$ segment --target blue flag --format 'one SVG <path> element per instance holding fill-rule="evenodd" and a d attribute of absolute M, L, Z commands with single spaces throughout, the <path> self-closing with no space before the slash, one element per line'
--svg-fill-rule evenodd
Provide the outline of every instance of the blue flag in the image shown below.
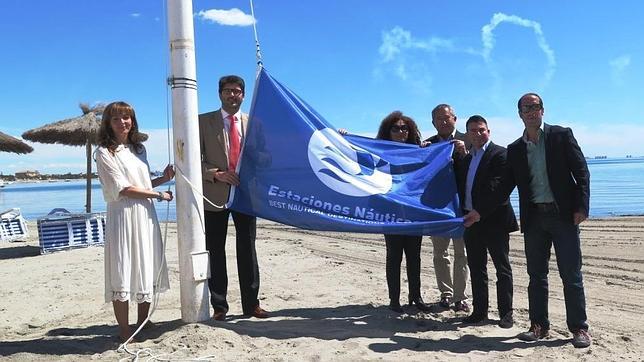
<path fill-rule="evenodd" d="M 351 232 L 418 235 L 462 236 L 463 228 L 452 164 L 453 146 L 448 142 L 423 148 L 414 145 L 355 136 L 342 136 L 320 115 L 300 98 L 261 69 L 255 90 L 245 142 L 239 166 L 240 185 L 232 190 L 230 208 L 240 212 L 305 229 Z"/>

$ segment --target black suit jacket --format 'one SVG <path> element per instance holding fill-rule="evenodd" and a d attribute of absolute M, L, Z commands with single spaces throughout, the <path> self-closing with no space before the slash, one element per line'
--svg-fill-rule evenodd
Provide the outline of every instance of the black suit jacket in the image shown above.
<path fill-rule="evenodd" d="M 502 180 L 507 172 L 506 152 L 505 148 L 490 142 L 482 157 L 476 172 L 472 187 L 472 206 L 481 216 L 480 223 L 496 230 L 501 229 L 509 233 L 518 230 L 518 226 L 515 215 L 507 195 L 503 198 Z M 464 207 L 465 199 L 466 180 L 468 171 L 472 158 L 471 152 L 464 159 L 455 161 L 455 168 L 458 191 L 461 202 L 461 207 Z"/>
<path fill-rule="evenodd" d="M 580 211 L 588 217 L 590 192 L 590 175 L 585 158 L 570 128 L 553 125 L 544 124 L 546 163 L 549 184 L 561 217 L 564 221 L 572 223 L 574 212 Z M 508 145 L 508 157 L 509 171 L 504 181 L 508 184 L 504 187 L 508 195 L 516 184 L 519 193 L 521 228 L 523 232 L 530 221 L 530 204 L 533 198 L 530 182 L 530 174 L 527 157 L 527 147 L 522 137 Z"/>

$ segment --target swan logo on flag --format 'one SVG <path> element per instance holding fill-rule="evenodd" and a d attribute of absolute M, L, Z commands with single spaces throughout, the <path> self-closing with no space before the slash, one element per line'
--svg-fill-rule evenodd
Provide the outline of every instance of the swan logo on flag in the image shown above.
<path fill-rule="evenodd" d="M 392 177 L 390 173 L 390 166 L 388 162 L 369 152 L 351 144 L 334 130 L 327 127 L 313 132 L 308 144 L 308 157 L 309 163 L 316 176 L 324 185 L 333 190 L 344 195 L 360 197 L 386 193 L 390 191 L 392 186 Z"/>

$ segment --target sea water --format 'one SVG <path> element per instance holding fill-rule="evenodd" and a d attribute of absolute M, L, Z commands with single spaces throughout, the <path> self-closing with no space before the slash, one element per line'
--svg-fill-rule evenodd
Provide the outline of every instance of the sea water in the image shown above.
<path fill-rule="evenodd" d="M 86 180 L 57 180 L 55 181 L 25 182 L 16 182 L 6 185 L 0 189 L 0 212 L 10 208 L 20 208 L 22 215 L 28 220 L 35 220 L 48 214 L 53 210 L 58 208 L 67 210 L 72 213 L 84 213 L 86 201 Z M 101 186 L 98 179 L 93 179 L 91 186 L 91 212 L 103 212 L 107 209 L 103 196 Z M 155 202 L 158 217 L 160 221 L 176 221 L 176 205 L 174 201 L 170 202 Z M 156 188 L 157 191 L 167 191 L 169 186 L 174 195 L 174 181 Z"/>
<path fill-rule="evenodd" d="M 591 175 L 591 186 L 590 213 L 591 217 L 599 217 L 629 215 L 644 215 L 644 158 L 624 158 L 620 159 L 596 159 L 587 160 Z M 25 219 L 32 220 L 45 216 L 52 210 L 56 208 L 63 208 L 73 213 L 83 213 L 85 209 L 85 198 L 86 180 L 71 180 L 50 182 L 44 181 L 36 183 L 12 183 L 0 188 L 0 212 L 10 208 L 19 207 Z M 158 218 L 162 221 L 176 221 L 176 202 L 155 202 Z M 95 178 L 92 182 L 92 212 L 105 211 L 106 207 L 99 182 Z M 511 201 L 518 215 L 518 198 L 515 190 L 511 197 Z M 174 182 L 156 188 L 164 191 L 169 189 L 174 192 Z"/>

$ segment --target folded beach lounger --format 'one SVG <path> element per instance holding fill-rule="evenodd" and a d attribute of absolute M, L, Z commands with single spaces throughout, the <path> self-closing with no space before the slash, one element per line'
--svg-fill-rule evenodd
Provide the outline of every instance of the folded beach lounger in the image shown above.
<path fill-rule="evenodd" d="M 6 241 L 23 240 L 28 237 L 28 230 L 26 222 L 22 216 L 19 208 L 13 208 L 8 210 L 7 210 L 0 213 L 0 241 Z"/>
<path fill-rule="evenodd" d="M 38 219 L 37 223 L 39 234 L 39 241 L 42 254 L 50 252 L 94 245 L 100 245 L 104 244 L 105 213 L 71 213 L 65 209 L 54 209 L 46 216 Z"/>

